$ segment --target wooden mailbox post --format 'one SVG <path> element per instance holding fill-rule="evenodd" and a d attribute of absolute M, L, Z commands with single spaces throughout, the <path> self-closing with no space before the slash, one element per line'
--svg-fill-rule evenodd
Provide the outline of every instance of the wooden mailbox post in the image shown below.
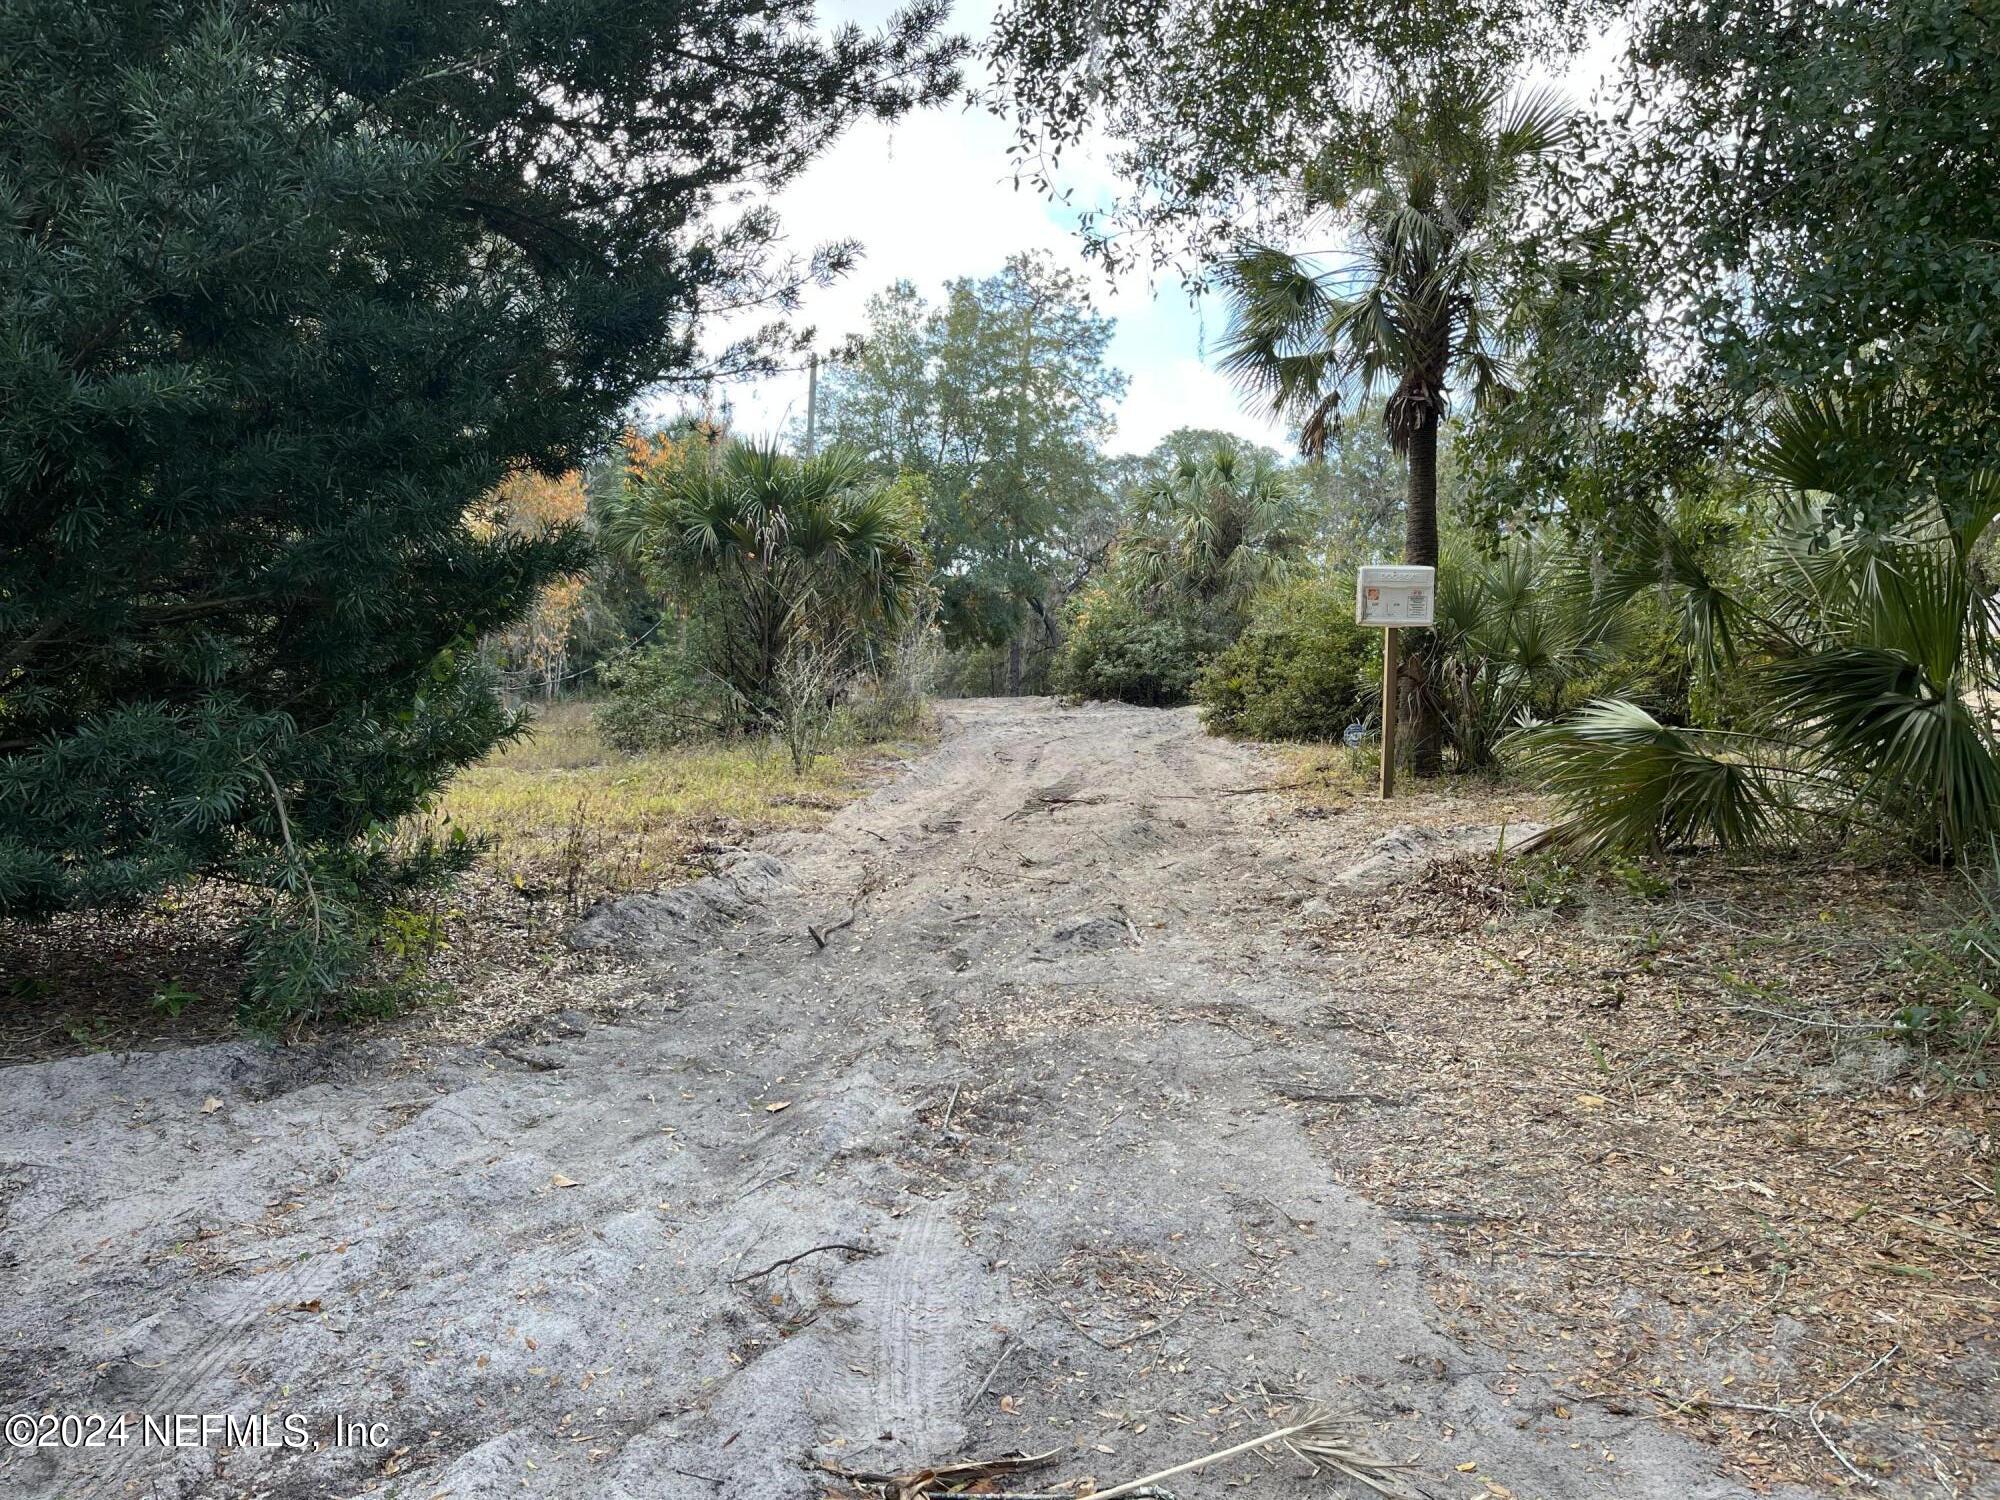
<path fill-rule="evenodd" d="M 1382 732 L 1381 798 L 1393 797 L 1397 698 L 1397 629 L 1427 627 L 1434 623 L 1435 591 L 1435 569 L 1428 566 L 1397 565 L 1393 566 L 1362 566 L 1357 572 L 1356 623 L 1383 629 Z"/>

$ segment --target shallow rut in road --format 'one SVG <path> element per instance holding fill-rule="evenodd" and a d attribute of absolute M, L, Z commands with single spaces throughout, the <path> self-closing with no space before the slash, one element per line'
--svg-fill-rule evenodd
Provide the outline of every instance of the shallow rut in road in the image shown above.
<path fill-rule="evenodd" d="M 1349 1090 L 1355 1035 L 1337 1025 L 1341 998 L 1375 981 L 1292 941 L 1296 905 L 1348 857 L 1337 826 L 1288 817 L 1260 751 L 1205 737 L 1190 713 L 1015 700 L 952 704 L 941 745 L 819 833 L 769 839 L 696 888 L 621 902 L 586 921 L 579 940 L 624 947 L 644 969 L 645 1002 L 612 1017 L 555 1016 L 528 1038 L 397 1066 L 382 1043 L 267 1052 L 242 1044 L 10 1069 L 0 1119 L 10 1205 L 0 1239 L 0 1388 L 10 1409 L 303 1413 L 321 1437 L 336 1415 L 385 1424 L 389 1448 L 4 1455 L 0 1490 L 31 1496 L 556 1495 L 789 1500 L 835 1487 L 818 1463 L 885 1471 L 1013 1449 L 1066 1451 L 1046 1479 L 1119 1482 L 1242 1439 L 1309 1396 L 1354 1414 L 1358 1440 L 1430 1495 L 1545 1497 L 1736 1497 L 1704 1451 L 1645 1422 L 1581 1407 L 1565 1416 L 1544 1377 L 1442 1336 L 1410 1233 L 1342 1186 L 1343 1162 L 1306 1134 L 1295 1094 Z M 1180 1496 L 1341 1493 L 1292 1461 L 1249 1458 L 1175 1483 Z M 1395 1091 L 1421 1133 L 1423 1079 Z"/>

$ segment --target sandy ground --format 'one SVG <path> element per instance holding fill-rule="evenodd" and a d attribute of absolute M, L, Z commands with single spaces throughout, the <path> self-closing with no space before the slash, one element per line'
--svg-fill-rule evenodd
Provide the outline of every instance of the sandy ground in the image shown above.
<path fill-rule="evenodd" d="M 1064 1450 L 1035 1486 L 1094 1475 L 1103 1488 L 1252 1435 L 1314 1399 L 1354 1414 L 1356 1439 L 1431 1497 L 1720 1497 L 1747 1494 L 1688 1439 L 1562 1400 L 1531 1368 L 1441 1333 L 1414 1233 L 1341 1186 L 1342 1163 L 1307 1134 L 1296 1098 L 1353 1088 L 1341 1004 L 1380 978 L 1297 939 L 1300 891 L 1369 854 L 1341 824 L 1285 816 L 1258 751 L 1205 737 L 1190 714 L 1021 700 L 955 704 L 940 748 L 819 833 L 770 839 L 701 885 L 600 911 L 578 938 L 627 949 L 645 967 L 646 1002 L 609 1019 L 559 1014 L 520 1036 L 412 1062 L 387 1042 L 272 1051 L 234 1044 L 20 1066 L 0 1074 L 0 1410 L 301 1415 L 313 1447 L 168 1448 L 140 1433 L 118 1448 L 0 1453 L 0 1493 L 30 1497 L 576 1496 L 672 1500 L 787 1500 L 847 1489 L 815 1462 L 873 1471 L 1014 1450 Z M 1173 1483 L 1174 1493 L 1264 1500 L 1344 1491 L 1291 1458 L 1247 1457 Z M 338 1443 L 335 1417 L 380 1427 Z"/>

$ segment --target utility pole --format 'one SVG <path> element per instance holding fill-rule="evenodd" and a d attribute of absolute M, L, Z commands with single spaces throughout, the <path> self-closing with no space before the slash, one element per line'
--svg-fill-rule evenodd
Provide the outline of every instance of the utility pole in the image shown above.
<path fill-rule="evenodd" d="M 716 466 L 719 431 L 716 419 L 713 380 L 704 381 L 703 392 L 703 413 L 700 425 L 700 434 L 704 444 L 706 469 L 712 474 Z"/>
<path fill-rule="evenodd" d="M 814 457 L 816 450 L 817 389 L 820 356 L 815 352 L 809 355 L 808 368 L 809 382 L 804 451 L 807 458 Z"/>

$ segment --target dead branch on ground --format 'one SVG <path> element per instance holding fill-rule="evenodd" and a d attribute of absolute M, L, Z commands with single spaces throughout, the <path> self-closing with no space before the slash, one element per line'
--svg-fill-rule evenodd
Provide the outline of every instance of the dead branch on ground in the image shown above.
<path fill-rule="evenodd" d="M 734 1285 L 766 1276 L 816 1254 L 833 1251 L 845 1252 L 852 1260 L 878 1256 L 881 1252 L 871 1247 L 841 1242 L 831 1242 L 815 1246 L 791 1256 L 783 1258 L 762 1269 L 731 1278 L 730 1284 Z"/>

